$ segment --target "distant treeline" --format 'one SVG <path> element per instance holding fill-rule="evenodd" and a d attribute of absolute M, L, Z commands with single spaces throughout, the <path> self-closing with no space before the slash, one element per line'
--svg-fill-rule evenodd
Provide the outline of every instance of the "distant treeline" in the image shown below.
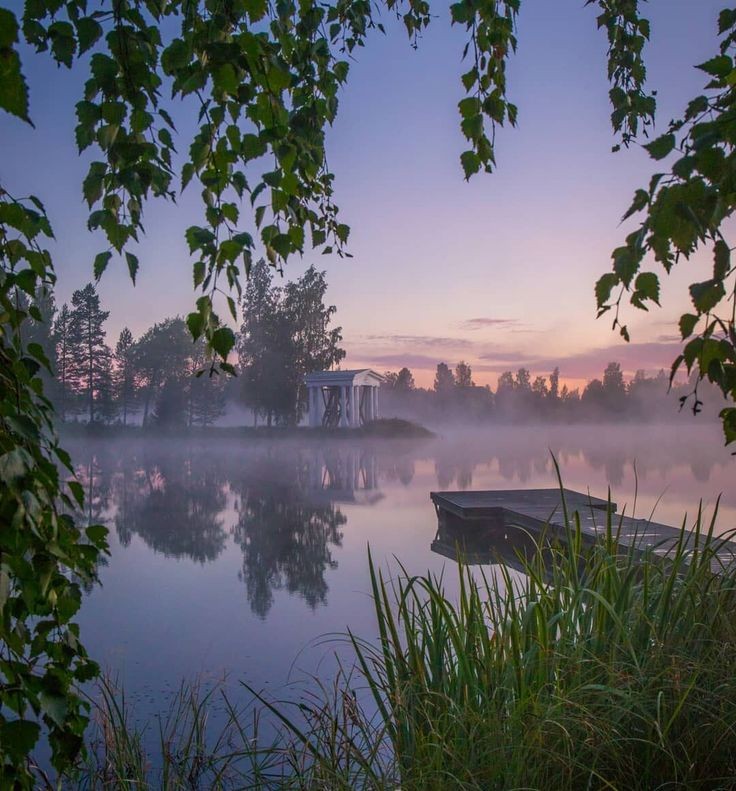
<path fill-rule="evenodd" d="M 203 340 L 194 343 L 184 320 L 180 316 L 160 320 L 136 338 L 127 327 L 122 330 L 114 346 L 109 346 L 105 326 L 108 316 L 92 283 L 73 293 L 71 302 L 57 309 L 50 295 L 38 293 L 34 303 L 38 310 L 27 341 L 41 346 L 55 374 L 47 380 L 46 389 L 62 420 L 172 428 L 212 425 L 225 413 L 228 401 L 250 409 L 254 423 L 297 425 L 307 408 L 304 375 L 312 371 L 331 369 L 345 358 L 340 327 L 330 327 L 336 308 L 325 304 L 326 274 L 310 267 L 300 279 L 274 285 L 274 269 L 261 260 L 253 268 L 240 304 L 244 318 L 238 335 L 235 379 L 217 373 L 211 364 L 211 355 Z M 676 384 L 668 395 L 669 377 L 663 370 L 651 378 L 641 371 L 625 382 L 619 363 L 609 362 L 600 379 L 593 379 L 581 390 L 561 385 L 558 367 L 548 376 L 533 377 L 525 367 L 500 374 L 496 390 L 474 384 L 471 366 L 462 361 L 453 369 L 440 362 L 432 389 L 417 388 L 409 368 L 386 373 L 381 395 L 381 414 L 432 423 L 447 421 L 472 422 L 575 421 L 605 419 L 656 419 L 675 415 L 678 397 L 692 392 L 693 384 Z M 699 398 L 715 405 L 715 393 L 700 388 Z"/>
<path fill-rule="evenodd" d="M 105 325 L 109 315 L 92 283 L 73 293 L 71 303 L 57 308 L 51 296 L 39 292 L 34 300 L 38 310 L 28 342 L 39 344 L 47 357 L 54 375 L 47 378 L 46 390 L 63 421 L 152 425 L 169 428 L 210 425 L 224 414 L 228 399 L 250 408 L 256 422 L 260 416 L 267 424 L 298 424 L 305 407 L 304 375 L 310 371 L 328 369 L 344 358 L 341 329 L 329 326 L 336 307 L 323 304 L 327 286 L 324 273 L 310 267 L 302 277 L 277 288 L 273 281 L 273 269 L 261 261 L 254 266 L 242 299 L 243 322 L 238 337 L 237 379 L 218 374 L 211 364 L 212 357 L 203 339 L 195 343 L 182 317 L 163 318 L 136 338 L 127 327 L 122 330 L 114 346 L 109 345 Z"/>
<path fill-rule="evenodd" d="M 693 391 L 695 382 L 669 384 L 669 374 L 662 370 L 652 378 L 640 369 L 627 383 L 618 362 L 609 362 L 600 378 L 594 378 L 582 389 L 560 385 L 560 370 L 556 367 L 549 376 L 532 376 L 529 370 L 522 367 L 515 372 L 509 371 L 500 374 L 495 392 L 488 386 L 477 386 L 473 380 L 471 365 L 461 361 L 453 370 L 444 362 L 438 363 L 433 388 L 416 388 L 412 372 L 407 368 L 384 374 L 386 382 L 382 389 L 382 412 L 427 422 L 450 421 L 464 422 L 495 421 L 511 422 L 542 421 L 574 422 L 584 420 L 646 419 L 651 420 L 674 417 L 679 406 L 678 399 Z M 699 404 L 715 415 L 722 400 L 714 390 L 701 383 L 698 392 Z"/>

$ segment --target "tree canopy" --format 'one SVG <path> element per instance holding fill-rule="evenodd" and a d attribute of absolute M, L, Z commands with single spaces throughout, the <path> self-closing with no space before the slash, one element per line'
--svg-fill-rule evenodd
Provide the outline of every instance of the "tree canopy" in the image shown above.
<path fill-rule="evenodd" d="M 203 293 L 186 322 L 195 339 L 203 335 L 228 371 L 227 355 L 236 343 L 232 330 L 216 315 L 214 297 L 220 291 L 234 320 L 242 284 L 259 249 L 276 266 L 310 246 L 326 252 L 346 253 L 349 227 L 340 221 L 325 150 L 325 133 L 338 114 L 338 90 L 348 81 L 350 62 L 374 29 L 383 32 L 379 6 L 360 0 L 330 3 L 248 0 L 224 5 L 176 0 L 116 3 L 90 12 L 84 0 L 28 0 L 20 21 L 10 9 L 0 9 L 0 45 L 3 65 L 0 107 L 30 124 L 32 115 L 19 47 L 20 39 L 68 69 L 79 63 L 89 76 L 77 107 L 76 140 L 80 151 L 96 151 L 82 190 L 90 208 L 89 228 L 103 230 L 110 246 L 95 257 L 94 273 L 99 278 L 116 252 L 123 256 L 134 280 L 140 265 L 133 248 L 142 230 L 146 202 L 155 196 L 170 200 L 195 180 L 201 185 L 203 224 L 185 229 L 193 260 L 194 285 Z M 724 9 L 719 18 L 720 47 L 713 57 L 698 67 L 707 75 L 703 94 L 694 98 L 666 133 L 645 145 L 657 162 L 679 151 L 680 158 L 637 193 L 625 217 L 644 211 L 642 223 L 613 254 L 613 269 L 598 280 L 596 295 L 600 315 L 614 309 L 614 327 L 630 338 L 619 312 L 624 295 L 636 309 L 660 302 L 658 273 L 643 268 L 650 257 L 667 271 L 705 244 L 713 247 L 713 277 L 690 286 L 693 309 L 678 322 L 684 348 L 672 365 L 673 377 L 681 365 L 716 384 L 729 399 L 736 399 L 736 328 L 728 304 L 734 289 L 729 245 L 720 229 L 734 207 L 730 185 L 736 10 Z M 506 69 L 517 44 L 516 23 L 522 0 L 460 0 L 450 6 L 451 22 L 466 31 L 459 124 L 468 146 L 459 159 L 466 177 L 494 169 L 497 126 L 516 123 L 518 111 L 507 95 Z M 657 92 L 646 87 L 645 47 L 651 32 L 638 0 L 586 0 L 586 6 L 598 6 L 597 25 L 607 34 L 612 128 L 625 148 L 650 134 L 655 118 Z M 414 47 L 434 16 L 427 0 L 386 0 L 385 7 L 401 18 Z M 181 169 L 174 166 L 176 130 L 171 108 L 181 103 L 198 117 Z M 726 442 L 736 440 L 736 412 L 732 406 L 722 411 Z M 251 211 L 243 215 L 241 198 L 249 197 Z M 701 408 L 695 387 L 692 408 Z"/>
<path fill-rule="evenodd" d="M 236 337 L 214 310 L 218 292 L 235 320 L 242 282 L 260 248 L 274 266 L 308 247 L 345 254 L 349 228 L 341 222 L 325 151 L 325 132 L 338 112 L 338 90 L 348 79 L 351 58 L 380 24 L 382 6 L 401 17 L 413 46 L 434 17 L 427 0 L 373 4 L 366 0 L 302 1 L 115 0 L 90 11 L 85 0 L 26 0 L 20 20 L 13 11 L 0 7 L 0 108 L 26 123 L 33 119 L 21 57 L 20 39 L 66 68 L 77 66 L 88 75 L 77 110 L 76 141 L 81 151 L 94 151 L 82 191 L 90 209 L 89 229 L 103 229 L 109 245 L 93 261 L 94 276 L 100 278 L 115 253 L 123 257 L 133 280 L 140 267 L 133 247 L 142 231 L 146 202 L 152 198 L 172 199 L 190 183 L 199 182 L 203 222 L 184 231 L 193 259 L 193 283 L 201 295 L 185 323 L 195 340 L 203 337 L 225 371 Z M 103 528 L 88 527 L 84 544 L 73 520 L 61 510 L 62 497 L 82 499 L 79 489 L 62 484 L 54 461 L 69 465 L 53 434 L 51 408 L 43 393 L 42 369 L 49 363 L 40 345 L 26 339 L 28 327 L 43 318 L 37 304 L 21 304 L 18 295 L 52 290 L 56 274 L 46 244 L 53 230 L 37 196 L 15 197 L 0 185 L 0 511 L 3 527 L 0 549 L 0 637 L 14 659 L 0 662 L 0 784 L 33 784 L 25 759 L 39 735 L 38 722 L 24 717 L 29 706 L 51 731 L 54 764 L 63 769 L 79 750 L 84 723 L 82 707 L 71 686 L 91 672 L 71 619 L 78 606 L 78 585 L 62 574 L 61 565 L 88 578 L 105 543 Z M 614 310 L 614 326 L 629 338 L 618 313 L 624 296 L 638 309 L 660 301 L 657 273 L 642 268 L 650 256 L 667 271 L 705 245 L 713 248 L 713 277 L 689 287 L 694 309 L 679 320 L 684 347 L 672 370 L 683 364 L 736 399 L 736 336 L 731 251 L 722 229 L 736 202 L 732 184 L 736 71 L 733 60 L 736 11 L 727 8 L 720 16 L 721 49 L 701 67 L 707 80 L 703 94 L 689 104 L 683 117 L 646 147 L 657 162 L 673 154 L 673 165 L 637 192 L 628 214 L 643 212 L 641 225 L 613 255 L 613 269 L 597 282 L 596 295 L 601 313 Z M 460 159 L 466 178 L 495 166 L 494 135 L 499 124 L 516 124 L 517 110 L 506 92 L 506 65 L 516 46 L 515 22 L 522 0 L 460 0 L 451 5 L 451 21 L 466 32 L 459 121 L 467 146 Z M 650 33 L 637 0 L 586 0 L 598 8 L 597 25 L 607 33 L 612 128 L 626 147 L 651 128 L 656 108 L 654 94 L 645 88 L 644 48 Z M 178 141 L 171 108 L 181 100 L 198 120 L 192 138 Z M 727 442 L 736 440 L 736 408 L 722 410 Z M 175 145 L 188 152 L 180 169 L 174 167 Z M 241 198 L 251 205 L 241 217 Z"/>
<path fill-rule="evenodd" d="M 238 355 L 243 403 L 253 410 L 254 417 L 264 415 L 269 426 L 275 420 L 280 423 L 297 423 L 307 407 L 307 396 L 303 381 L 306 373 L 329 369 L 344 359 L 346 353 L 340 346 L 343 328 L 329 326 L 337 307 L 323 303 L 327 287 L 325 274 L 310 266 L 302 277 L 287 283 L 283 288 L 273 285 L 273 271 L 264 259 L 254 265 L 245 290 L 242 305 L 243 321 L 238 340 Z"/>

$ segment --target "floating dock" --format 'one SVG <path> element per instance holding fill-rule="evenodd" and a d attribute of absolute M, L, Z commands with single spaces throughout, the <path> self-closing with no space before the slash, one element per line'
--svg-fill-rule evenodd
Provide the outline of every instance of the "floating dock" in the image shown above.
<path fill-rule="evenodd" d="M 544 535 L 549 540 L 566 539 L 565 508 L 571 521 L 574 512 L 579 515 L 582 540 L 591 545 L 605 535 L 609 507 L 611 512 L 612 529 L 622 550 L 649 551 L 663 557 L 675 551 L 681 536 L 681 529 L 647 520 L 618 515 L 616 503 L 567 489 L 528 489 L 524 490 L 505 490 L 438 492 L 429 493 L 438 517 L 438 533 L 432 545 L 433 551 L 455 559 L 459 548 L 466 563 L 490 563 L 497 556 L 506 561 L 514 549 L 534 549 L 537 540 Z M 715 563 L 725 565 L 736 559 L 736 542 L 724 542 L 719 548 Z"/>

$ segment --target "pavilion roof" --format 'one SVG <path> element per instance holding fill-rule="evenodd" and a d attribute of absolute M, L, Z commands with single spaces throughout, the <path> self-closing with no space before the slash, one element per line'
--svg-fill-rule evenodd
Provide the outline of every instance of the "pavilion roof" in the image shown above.
<path fill-rule="evenodd" d="M 350 369 L 348 370 L 322 371 L 309 373 L 305 377 L 305 383 L 308 385 L 337 386 L 352 385 L 369 385 L 378 386 L 384 381 L 384 377 L 371 369 Z"/>

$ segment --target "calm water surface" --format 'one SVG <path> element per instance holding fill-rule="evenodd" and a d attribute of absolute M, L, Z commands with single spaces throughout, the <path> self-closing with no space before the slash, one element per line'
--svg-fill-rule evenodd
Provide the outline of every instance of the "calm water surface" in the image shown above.
<path fill-rule="evenodd" d="M 397 557 L 410 572 L 444 571 L 452 590 L 454 563 L 430 551 L 437 524 L 428 492 L 439 489 L 530 488 L 556 485 L 550 450 L 557 454 L 566 487 L 605 497 L 609 485 L 614 499 L 630 513 L 638 481 L 637 516 L 648 516 L 654 507 L 657 521 L 679 525 L 686 513 L 694 515 L 701 499 L 710 515 L 718 494 L 722 494 L 719 530 L 736 527 L 736 460 L 721 448 L 718 428 L 704 425 L 669 427 L 581 427 L 523 428 L 457 432 L 428 441 L 314 442 L 223 440 L 102 440 L 68 443 L 89 492 L 90 517 L 110 525 L 111 556 L 101 571 L 101 584 L 86 595 L 80 617 L 83 639 L 91 654 L 122 682 L 142 717 L 158 711 L 182 679 L 220 680 L 233 688 L 242 680 L 277 695 L 289 681 L 309 673 L 331 674 L 334 645 L 318 638 L 350 629 L 369 638 L 374 632 L 367 566 L 368 545 L 380 564 L 395 572 Z"/>

